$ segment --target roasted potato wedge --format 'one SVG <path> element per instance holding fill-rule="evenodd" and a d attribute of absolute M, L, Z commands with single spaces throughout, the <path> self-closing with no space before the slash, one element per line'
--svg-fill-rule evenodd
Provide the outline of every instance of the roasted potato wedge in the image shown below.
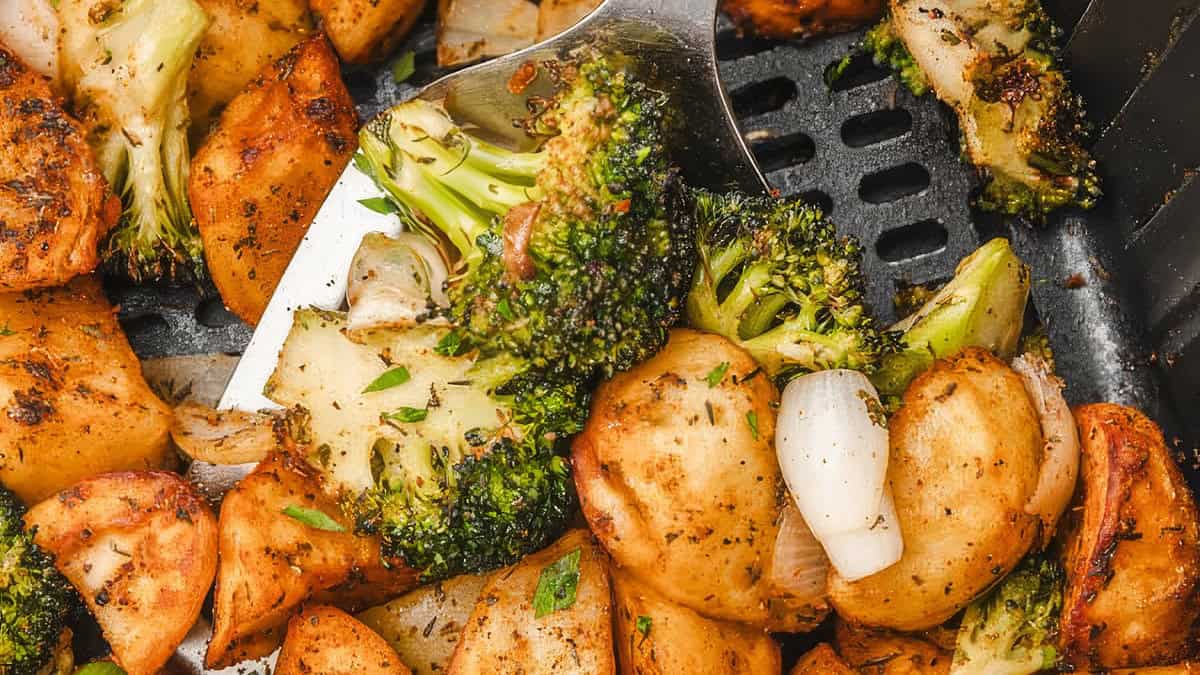
<path fill-rule="evenodd" d="M 943 675 L 949 673 L 953 658 L 952 639 L 950 650 L 920 635 L 905 634 L 853 625 L 839 618 L 835 625 L 835 648 L 845 662 L 860 672 L 870 675 Z"/>
<path fill-rule="evenodd" d="M 850 667 L 834 650 L 828 643 L 820 643 L 802 656 L 792 669 L 789 675 L 854 675 L 858 672 Z"/>
<path fill-rule="evenodd" d="M 830 599 L 839 615 L 853 622 L 903 631 L 923 630 L 941 624 L 1012 569 L 1030 548 L 1039 534 L 1040 520 L 1024 509 L 1038 482 L 1043 449 L 1039 419 L 1018 375 L 988 351 L 972 348 L 937 362 L 910 385 L 903 398 L 903 406 L 890 420 L 888 477 L 904 539 L 904 552 L 899 562 L 874 575 L 850 583 L 833 572 L 830 579 Z"/>
<path fill-rule="evenodd" d="M 276 454 L 268 458 L 226 495 L 221 506 L 219 525 L 220 562 L 214 601 L 214 627 L 205 662 L 210 668 L 223 667 L 244 659 L 263 655 L 251 646 L 266 648 L 272 644 L 263 634 L 283 625 L 302 603 L 312 598 L 321 603 L 366 607 L 394 596 L 416 585 L 417 573 L 398 564 L 386 569 L 381 558 L 378 538 L 355 536 L 336 501 L 324 494 L 309 465 L 288 455 Z M 320 530 L 284 513 L 290 506 L 320 511 L 339 523 L 343 531 Z"/>
<path fill-rule="evenodd" d="M 531 675 L 557 673 L 611 674 L 616 672 L 612 628 L 612 601 L 607 557 L 585 530 L 572 530 L 552 545 L 492 574 L 483 588 L 447 669 L 448 675 L 473 675 L 477 673 Z M 541 589 L 544 572 L 563 585 Z M 573 602 L 558 604 L 559 600 L 570 596 L 570 589 L 574 590 Z M 573 585 L 570 581 L 572 558 L 575 562 Z M 554 604 L 548 608 L 542 606 L 543 601 Z"/>
<path fill-rule="evenodd" d="M 425 6 L 425 0 L 310 0 L 312 10 L 318 17 L 321 27 L 329 37 L 341 58 L 350 63 L 364 63 L 381 59 L 389 55 L 409 32 L 420 16 Z"/>
<path fill-rule="evenodd" d="M 1200 672 L 1200 664 L 1193 662 L 1185 662 L 1172 665 L 1141 668 L 1121 669 L 1109 671 L 1110 675 L 1194 675 Z"/>
<path fill-rule="evenodd" d="M 795 602 L 771 589 L 771 562 L 785 493 L 773 445 L 775 410 L 779 395 L 768 377 L 756 374 L 760 368 L 746 352 L 719 336 L 681 329 L 673 331 L 665 348 L 652 359 L 605 382 L 596 392 L 591 416 L 583 432 L 575 439 L 572 453 L 577 488 L 583 511 L 594 533 L 619 565 L 641 578 L 668 599 L 691 608 L 708 617 L 782 631 L 803 631 L 815 627 L 827 613 L 823 603 Z M 723 380 L 712 387 L 704 379 L 721 363 L 729 364 Z M 750 415 L 757 421 L 753 429 L 747 420 Z"/>
<path fill-rule="evenodd" d="M 462 65 L 488 57 L 504 55 L 531 45 L 538 39 L 539 7 L 529 0 L 438 0 L 437 52 L 437 64 L 443 67 Z"/>
<path fill-rule="evenodd" d="M 1075 500 L 1060 526 L 1067 582 L 1061 619 L 1060 638 L 1065 658 L 1079 670 L 1164 665 L 1194 657 L 1200 607 L 1200 523 L 1195 502 L 1156 425 L 1138 411 L 1111 403 L 1082 406 L 1074 411 L 1082 442 L 1082 465 Z"/>
<path fill-rule="evenodd" d="M 211 275 L 228 308 L 248 323 L 256 323 L 308 226 L 357 147 L 357 118 L 353 103 L 341 79 L 338 62 L 324 37 L 316 36 L 302 42 L 261 73 L 248 88 L 229 104 L 208 141 L 193 158 L 188 190 L 190 202 L 202 236 Z"/>
<path fill-rule="evenodd" d="M 435 675 L 445 672 L 471 612 L 488 577 L 483 575 L 462 575 L 440 582 L 420 587 L 383 605 L 371 608 L 359 614 L 357 618 L 384 638 L 417 675 Z"/>
<path fill-rule="evenodd" d="M 620 663 L 620 672 L 629 675 L 667 675 L 675 673 L 704 673 L 710 675 L 749 673 L 778 673 L 781 669 L 780 648 L 765 630 L 706 618 L 691 609 L 669 601 L 652 588 L 624 570 L 613 570 L 613 583 L 616 618 L 616 641 Z"/>
<path fill-rule="evenodd" d="M 24 64 L 14 53 L 0 44 L 0 124 L 0 186 L 0 264 L 0 293 L 61 285 L 77 275 L 88 273 L 98 264 L 98 244 L 120 215 L 120 201 L 112 198 L 79 122 L 67 115 L 47 79 Z M 8 315 L 0 314 L 0 321 L 6 320 Z"/>
<path fill-rule="evenodd" d="M 96 278 L 80 277 L 61 288 L 25 293 L 0 294 L 0 480 L 27 503 L 37 502 L 91 475 L 113 471 L 163 468 L 174 460 L 169 441 L 171 411 L 146 385 L 135 357 Z"/>
<path fill-rule="evenodd" d="M 187 94 L 191 118 L 193 147 L 199 147 L 224 107 L 238 95 L 264 69 L 312 32 L 312 23 L 306 0 L 196 0 L 210 18 L 210 23 L 196 51 L 189 76 Z"/>
<path fill-rule="evenodd" d="M 407 675 L 411 672 L 385 640 L 365 625 L 339 609 L 328 606 L 307 607 L 289 621 L 286 636 L 274 671 L 275 675 Z"/>
<path fill-rule="evenodd" d="M 537 41 L 541 41 L 558 34 L 573 26 L 599 6 L 602 0 L 542 0 L 538 6 Z"/>
<path fill-rule="evenodd" d="M 57 567 L 77 589 L 100 626 L 118 664 L 130 675 L 154 675 L 165 664 L 197 619 L 215 573 L 217 562 L 217 521 L 203 498 L 180 476 L 167 472 L 116 472 L 91 477 L 32 507 L 25 517 L 26 526 L 34 531 L 34 542 L 54 556 Z"/>
<path fill-rule="evenodd" d="M 806 38 L 820 35 L 847 31 L 877 20 L 883 13 L 886 3 L 882 0 L 723 0 L 722 10 L 728 14 L 740 31 L 751 33 L 765 38 L 778 39 Z"/>

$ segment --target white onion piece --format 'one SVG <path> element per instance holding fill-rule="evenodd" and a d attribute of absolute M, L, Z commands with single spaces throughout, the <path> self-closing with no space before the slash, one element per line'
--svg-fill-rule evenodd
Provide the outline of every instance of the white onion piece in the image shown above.
<path fill-rule="evenodd" d="M 799 510 L 828 555 L 834 568 L 847 581 L 869 576 L 897 562 L 903 551 L 903 540 L 886 478 L 889 449 L 885 414 L 874 387 L 861 372 L 846 370 L 828 370 L 802 376 L 791 381 L 784 390 L 777 421 L 776 446 L 782 474 Z"/>
<path fill-rule="evenodd" d="M 26 65 L 57 83 L 59 79 L 59 57 L 58 38 L 60 27 L 58 16 L 48 0 L 0 0 L 0 43 L 16 54 Z"/>
<path fill-rule="evenodd" d="M 380 233 L 368 233 L 363 239 L 351 263 L 347 289 L 348 312 L 347 329 L 352 332 L 388 327 L 411 327 L 420 322 L 436 323 L 440 320 L 426 321 L 432 305 L 446 308 L 449 304 L 444 288 L 448 275 L 448 268 L 439 251 L 424 236 L 414 233 L 401 233 L 393 238 Z"/>
<path fill-rule="evenodd" d="M 1046 362 L 1040 357 L 1024 354 L 1014 359 L 1011 365 L 1022 379 L 1025 388 L 1038 414 L 1044 440 L 1044 452 L 1037 485 L 1024 508 L 1026 513 L 1039 516 L 1043 524 L 1043 542 L 1047 541 L 1053 533 L 1056 523 L 1073 496 L 1077 478 L 1081 451 L 1077 427 L 1070 409 L 1061 392 L 1065 385 L 1061 379 L 1054 375 Z"/>
<path fill-rule="evenodd" d="M 827 584 L 830 561 L 821 544 L 816 538 L 793 502 L 789 499 L 781 514 L 780 525 L 775 544 L 768 581 L 775 595 L 785 596 L 816 605 L 823 603 L 827 595 Z"/>
<path fill-rule="evenodd" d="M 236 465 L 261 461 L 278 447 L 274 429 L 275 416 L 267 413 L 253 413 L 236 410 L 217 410 L 192 402 L 185 402 L 175 407 L 171 433 L 172 439 L 180 450 L 191 459 L 218 465 Z"/>
<path fill-rule="evenodd" d="M 443 0 L 439 5 L 439 23 L 437 39 L 437 61 L 440 66 L 460 65 L 487 57 L 504 55 L 533 44 L 537 40 L 538 22 L 538 6 L 527 0 Z"/>

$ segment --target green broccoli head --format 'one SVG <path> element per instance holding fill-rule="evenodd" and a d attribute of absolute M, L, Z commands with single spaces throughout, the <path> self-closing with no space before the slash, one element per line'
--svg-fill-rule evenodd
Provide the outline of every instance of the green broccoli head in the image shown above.
<path fill-rule="evenodd" d="M 1055 642 L 1059 617 L 1062 607 L 1063 571 L 1055 562 L 1040 556 L 1029 556 L 993 590 L 968 606 L 959 629 L 951 675 L 985 674 L 990 675 L 1028 675 L 1053 668 L 1057 660 Z"/>
<path fill-rule="evenodd" d="M 838 236 L 832 223 L 816 208 L 800 201 L 698 191 L 694 195 L 700 260 L 687 301 L 687 316 L 691 326 L 725 336 L 741 345 L 774 377 L 837 367 L 872 371 L 882 357 L 896 349 L 895 335 L 881 331 L 863 304 L 859 245 L 852 239 Z"/>
<path fill-rule="evenodd" d="M 378 330 L 350 339 L 344 331 L 346 320 L 342 313 L 300 310 L 281 354 L 279 364 L 268 385 L 270 398 L 293 410 L 293 435 L 311 449 L 309 460 L 337 491 L 360 532 L 381 534 L 385 556 L 401 558 L 429 580 L 498 568 L 546 545 L 562 532 L 577 503 L 566 455 L 569 437 L 580 430 L 588 412 L 585 381 L 531 368 L 527 361 L 506 355 L 484 358 L 455 332 L 431 326 Z"/>
<path fill-rule="evenodd" d="M 871 55 L 876 65 L 887 67 L 894 71 L 902 84 L 918 97 L 929 91 L 930 85 L 924 73 L 895 32 L 892 23 L 886 18 L 867 31 L 861 44 L 861 49 Z M 847 65 L 852 55 L 847 57 L 842 63 Z"/>
<path fill-rule="evenodd" d="M 57 571 L 50 556 L 35 545 L 30 534 L 25 532 L 22 520 L 25 509 L 13 493 L 0 485 L 0 672 L 9 675 L 33 675 L 41 672 L 53 661 L 60 646 L 60 638 L 71 615 L 79 607 L 79 600 L 69 582 Z"/>
<path fill-rule="evenodd" d="M 431 234 L 455 264 L 444 315 L 466 332 L 484 354 L 518 354 L 536 368 L 567 372 L 610 372 L 628 367 L 654 354 L 665 342 L 667 330 L 677 320 L 691 265 L 692 236 L 688 221 L 673 212 L 680 195 L 664 144 L 664 101 L 616 58 L 600 58 L 550 71 L 559 85 L 554 99 L 539 101 L 539 112 L 525 122 L 527 131 L 546 140 L 537 152 L 516 153 L 494 146 L 455 125 L 440 106 L 419 100 L 401 104 L 366 127 L 361 134 L 362 163 L 413 229 Z"/>

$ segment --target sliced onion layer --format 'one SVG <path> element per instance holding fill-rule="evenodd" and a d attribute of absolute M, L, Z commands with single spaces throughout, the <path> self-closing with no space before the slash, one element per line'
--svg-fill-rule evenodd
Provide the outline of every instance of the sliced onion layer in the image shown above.
<path fill-rule="evenodd" d="M 58 16 L 49 0 L 0 0 L 0 44 L 12 51 L 29 67 L 57 83 L 59 79 L 59 52 L 58 39 L 60 28 Z"/>
<path fill-rule="evenodd" d="M 860 372 L 848 370 L 828 370 L 797 377 L 785 387 L 777 420 L 776 447 L 782 474 L 801 514 L 825 550 L 834 568 L 847 581 L 869 576 L 898 561 L 903 551 L 903 539 L 886 479 L 888 458 L 888 436 L 886 415 L 873 384 Z"/>
<path fill-rule="evenodd" d="M 261 461 L 277 447 L 273 416 L 265 413 L 252 413 L 235 410 L 217 410 L 191 402 L 185 402 L 176 407 L 171 431 L 172 439 L 182 452 L 192 459 L 218 465 L 237 465 Z"/>
<path fill-rule="evenodd" d="M 424 236 L 414 233 L 402 233 L 393 238 L 377 232 L 365 235 L 351 263 L 347 289 L 348 312 L 347 328 L 351 333 L 379 328 L 405 328 L 421 323 L 431 323 L 432 310 L 449 304 L 444 288 L 448 275 L 448 268 L 439 251 Z"/>
<path fill-rule="evenodd" d="M 1053 534 L 1057 522 L 1073 496 L 1079 468 L 1080 454 L 1080 442 L 1074 417 L 1062 394 L 1065 383 L 1055 375 L 1043 358 L 1034 355 L 1023 354 L 1014 359 L 1011 365 L 1022 379 L 1025 388 L 1038 414 L 1045 446 L 1037 486 L 1024 507 L 1026 513 L 1039 516 L 1043 523 L 1042 540 L 1045 544 Z"/>
<path fill-rule="evenodd" d="M 769 578 L 770 585 L 776 595 L 785 596 L 815 605 L 823 603 L 827 594 L 827 583 L 830 561 L 822 546 L 813 534 L 797 507 L 790 499 L 781 514 L 780 525 L 775 544 Z"/>

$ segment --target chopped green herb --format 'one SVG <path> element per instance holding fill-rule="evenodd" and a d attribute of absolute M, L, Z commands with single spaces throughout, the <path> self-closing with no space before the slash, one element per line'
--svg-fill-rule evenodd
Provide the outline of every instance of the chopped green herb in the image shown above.
<path fill-rule="evenodd" d="M 555 611 L 571 607 L 575 602 L 580 572 L 579 567 L 582 549 L 576 548 L 542 570 L 535 592 L 533 603 L 536 618 L 540 618 Z"/>
<path fill-rule="evenodd" d="M 373 175 L 371 171 L 369 160 L 363 152 L 360 151 L 355 153 L 352 160 L 355 167 L 359 172 L 369 177 Z"/>
<path fill-rule="evenodd" d="M 393 78 L 396 83 L 400 83 L 405 81 L 413 75 L 415 71 L 415 53 L 412 51 L 407 51 L 400 56 L 392 65 L 392 72 Z"/>
<path fill-rule="evenodd" d="M 705 378 L 708 385 L 711 388 L 715 387 L 721 383 L 727 371 L 730 366 L 729 362 L 722 362 L 708 373 Z"/>
<path fill-rule="evenodd" d="M 752 410 L 746 413 L 746 419 L 755 440 L 759 440 L 759 431 L 758 420 L 756 412 Z"/>
<path fill-rule="evenodd" d="M 503 298 L 497 305 L 497 313 L 503 318 L 508 321 L 512 321 L 515 317 L 511 307 L 507 298 Z"/>
<path fill-rule="evenodd" d="M 386 215 L 396 213 L 399 209 L 389 200 L 382 197 L 375 197 L 358 200 L 361 205 L 374 212 Z"/>
<path fill-rule="evenodd" d="M 282 513 L 312 528 L 324 531 L 335 532 L 345 532 L 345 528 L 322 511 L 290 504 Z"/>
<path fill-rule="evenodd" d="M 450 357 L 460 355 L 463 344 L 462 336 L 457 331 L 451 331 L 440 339 L 434 350 L 437 354 Z"/>
<path fill-rule="evenodd" d="M 647 638 L 652 626 L 652 621 L 651 617 L 643 615 L 639 615 L 636 620 L 635 625 L 637 632 L 641 634 L 643 642 Z"/>
<path fill-rule="evenodd" d="M 15 335 L 16 333 L 15 331 L 11 330 L 9 324 L 6 322 L 0 329 L 0 337 Z"/>
<path fill-rule="evenodd" d="M 403 366 L 399 366 L 391 369 L 382 374 L 367 386 L 362 393 L 368 393 L 382 391 L 408 382 L 411 378 L 409 371 Z"/>
<path fill-rule="evenodd" d="M 98 323 L 91 323 L 89 324 L 84 324 L 79 326 L 80 331 L 91 337 L 97 338 L 101 337 L 101 330 Z"/>
<path fill-rule="evenodd" d="M 85 665 L 75 671 L 75 675 L 127 675 L 125 671 L 114 663 L 110 661 L 97 661 Z"/>
<path fill-rule="evenodd" d="M 392 413 L 386 413 L 382 416 L 385 421 L 392 421 L 404 423 L 414 423 L 424 421 L 428 415 L 428 410 L 426 409 L 409 407 L 405 406 Z"/>

